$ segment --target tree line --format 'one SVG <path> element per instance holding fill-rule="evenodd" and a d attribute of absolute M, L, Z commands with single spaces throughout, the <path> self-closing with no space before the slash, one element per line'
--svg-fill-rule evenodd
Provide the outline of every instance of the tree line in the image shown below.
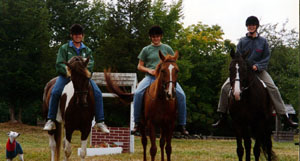
<path fill-rule="evenodd" d="M 224 33 L 221 26 L 216 25 L 208 26 L 203 21 L 183 28 L 183 0 L 179 0 L 168 5 L 164 0 L 123 0 L 113 1 L 95 0 L 91 1 L 85 0 L 0 0 L 0 7 L 0 118 L 1 122 L 17 120 L 29 124 L 36 124 L 37 119 L 42 119 L 41 107 L 44 85 L 52 78 L 56 76 L 55 67 L 56 54 L 59 47 L 70 39 L 69 28 L 74 23 L 82 24 L 85 29 L 85 36 L 84 43 L 92 49 L 95 60 L 94 71 L 101 72 L 108 67 L 117 72 L 131 72 L 138 73 L 139 80 L 145 75 L 137 70 L 138 55 L 142 48 L 150 43 L 147 30 L 153 25 L 159 25 L 164 29 L 163 43 L 169 44 L 174 50 L 178 50 L 180 55 L 178 63 L 180 69 L 179 80 L 186 94 L 187 102 L 187 128 L 193 133 L 211 134 L 211 130 L 216 134 L 225 132 L 212 129 L 210 125 L 216 120 L 217 115 L 216 111 L 221 86 L 228 76 L 228 65 L 230 61 L 229 50 L 236 45 L 229 40 L 223 40 Z M 280 91 L 285 102 L 293 105 L 297 110 L 299 102 L 298 95 L 299 87 L 298 83 L 299 73 L 299 49 L 298 32 L 286 28 L 277 24 L 266 24 L 261 26 L 260 33 L 268 39 L 272 55 L 269 66 L 269 71 Z M 109 126 L 128 126 L 129 114 L 129 109 L 109 99 L 105 99 L 105 115 Z"/>

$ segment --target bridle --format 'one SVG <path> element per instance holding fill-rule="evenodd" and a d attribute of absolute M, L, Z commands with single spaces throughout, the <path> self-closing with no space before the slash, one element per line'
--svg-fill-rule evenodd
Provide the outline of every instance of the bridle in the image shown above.
<path fill-rule="evenodd" d="M 163 82 L 162 88 L 163 87 L 165 89 L 167 84 L 171 83 L 175 85 L 173 86 L 176 87 L 177 81 L 166 81 L 168 82 Z M 173 63 L 177 62 L 174 60 L 173 60 L 168 60 L 162 63 L 161 64 L 161 65 L 165 63 L 170 63 L 168 62 Z"/>
<path fill-rule="evenodd" d="M 243 85 L 240 90 L 240 94 L 242 97 L 242 93 L 247 90 L 254 84 L 255 78 L 251 79 L 251 80 L 246 87 L 244 86 Z M 234 84 L 238 82 L 239 82 L 240 85 L 241 83 L 241 82 L 240 78 L 237 79 L 236 77 L 233 81 L 234 81 Z M 232 85 L 231 85 L 230 92 L 233 97 L 233 91 L 234 93 L 233 89 Z M 230 84 L 232 84 L 231 82 L 233 82 L 231 81 Z M 251 72 L 253 72 L 252 70 Z M 248 66 L 248 63 L 247 64 Z"/>
<path fill-rule="evenodd" d="M 174 88 L 176 88 L 177 81 L 166 81 L 168 82 L 163 82 L 162 85 L 163 89 L 164 89 L 166 88 L 167 84 L 171 83 L 174 84 Z M 174 63 L 177 61 L 173 60 L 168 60 L 166 61 L 161 63 L 159 68 L 161 68 L 161 66 L 165 63 L 170 63 L 168 62 Z M 155 100 L 155 98 L 153 98 L 149 92 L 149 87 L 146 91 L 146 92 L 149 96 L 151 100 Z M 165 92 L 163 93 L 166 93 L 165 90 L 162 90 Z M 158 97 L 161 98 L 163 97 Z M 176 94 L 176 91 L 175 92 Z"/>

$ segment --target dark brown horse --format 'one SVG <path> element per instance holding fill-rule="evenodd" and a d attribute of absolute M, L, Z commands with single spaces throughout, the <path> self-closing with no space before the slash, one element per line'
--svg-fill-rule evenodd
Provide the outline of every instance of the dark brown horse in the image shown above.
<path fill-rule="evenodd" d="M 260 156 L 261 149 L 262 149 L 268 161 L 270 161 L 276 158 L 274 153 L 272 150 L 272 142 L 271 138 L 272 128 L 272 108 L 270 99 L 266 89 L 263 84 L 252 69 L 245 59 L 249 53 L 242 54 L 242 57 L 239 53 L 235 53 L 232 49 L 231 54 L 232 60 L 230 64 L 230 83 L 232 88 L 231 92 L 231 96 L 229 100 L 229 109 L 233 122 L 233 126 L 235 130 L 237 145 L 237 153 L 239 161 L 243 160 L 244 149 L 242 143 L 243 139 L 246 153 L 246 161 L 250 161 L 251 149 L 251 137 L 255 138 L 255 143 L 253 151 L 254 152 L 255 160 L 258 161 Z"/>
<path fill-rule="evenodd" d="M 63 124 L 64 128 L 65 138 L 63 143 L 64 147 L 65 156 L 65 160 L 67 160 L 71 154 L 71 142 L 72 134 L 75 130 L 79 130 L 81 133 L 81 149 L 80 153 L 81 159 L 83 161 L 86 155 L 86 151 L 87 139 L 91 129 L 92 121 L 94 116 L 95 110 L 95 103 L 94 98 L 93 91 L 89 83 L 90 76 L 91 76 L 90 72 L 86 68 L 89 61 L 89 57 L 86 61 L 81 56 L 77 56 L 70 59 L 68 63 L 64 63 L 67 65 L 71 81 L 66 85 L 61 96 L 60 101 L 57 120 L 56 125 L 56 129 L 48 132 L 49 134 L 49 143 L 51 150 L 51 161 L 60 161 L 60 155 L 61 135 Z M 52 89 L 55 83 L 56 77 L 50 81 L 46 85 L 44 90 L 43 103 L 43 110 L 46 116 L 48 111 L 50 95 Z"/>
<path fill-rule="evenodd" d="M 168 55 L 165 57 L 159 50 L 159 55 L 161 62 L 157 65 L 156 70 L 156 79 L 146 90 L 144 95 L 143 104 L 143 111 L 140 130 L 142 137 L 142 141 L 144 153 L 144 161 L 146 161 L 146 150 L 147 142 L 146 131 L 149 131 L 149 135 L 151 143 L 150 153 L 151 155 L 151 160 L 154 161 L 157 150 L 156 143 L 156 134 L 155 129 L 160 127 L 160 137 L 161 159 L 163 161 L 164 159 L 164 149 L 166 150 L 167 160 L 170 161 L 171 159 L 171 151 L 172 153 L 171 141 L 176 119 L 177 109 L 176 95 L 175 90 L 177 79 L 177 74 L 179 70 L 176 61 L 178 57 L 178 52 L 176 51 L 174 56 Z M 122 99 L 128 102 L 132 102 L 133 94 L 125 93 L 118 88 L 112 81 L 108 73 L 105 73 L 105 76 L 108 87 L 112 92 L 116 94 Z"/>

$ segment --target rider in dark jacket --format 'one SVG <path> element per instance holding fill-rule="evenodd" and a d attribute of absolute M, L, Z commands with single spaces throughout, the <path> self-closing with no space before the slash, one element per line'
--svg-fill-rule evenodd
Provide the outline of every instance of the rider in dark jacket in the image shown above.
<path fill-rule="evenodd" d="M 244 53 L 251 52 L 247 56 L 248 63 L 252 66 L 252 70 L 256 72 L 257 76 L 266 84 L 268 92 L 275 109 L 275 111 L 283 117 L 287 125 L 293 127 L 298 127 L 298 124 L 290 119 L 286 110 L 285 105 L 282 99 L 278 89 L 271 77 L 266 70 L 269 62 L 270 56 L 269 46 L 266 39 L 260 36 L 257 30 L 259 26 L 259 20 L 254 16 L 249 16 L 246 21 L 246 25 L 248 32 L 245 37 L 241 38 L 237 46 L 237 52 L 241 54 Z M 225 123 L 228 109 L 228 94 L 230 90 L 230 83 L 228 78 L 222 87 L 221 92 L 218 108 L 217 110 L 220 114 L 220 120 L 216 123 L 211 126 L 216 127 Z"/>

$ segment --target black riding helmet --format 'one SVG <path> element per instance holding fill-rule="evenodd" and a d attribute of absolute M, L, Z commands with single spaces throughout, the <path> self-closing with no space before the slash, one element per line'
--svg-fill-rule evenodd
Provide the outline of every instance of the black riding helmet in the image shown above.
<path fill-rule="evenodd" d="M 150 37 L 154 35 L 163 35 L 163 31 L 160 26 L 156 25 L 152 26 L 149 30 L 149 35 Z"/>
<path fill-rule="evenodd" d="M 247 18 L 246 22 L 246 26 L 252 25 L 256 25 L 258 29 L 259 25 L 259 21 L 258 18 L 254 16 L 251 16 Z"/>
<path fill-rule="evenodd" d="M 78 35 L 83 34 L 83 27 L 79 24 L 73 24 L 70 28 L 70 34 L 74 35 Z"/>

